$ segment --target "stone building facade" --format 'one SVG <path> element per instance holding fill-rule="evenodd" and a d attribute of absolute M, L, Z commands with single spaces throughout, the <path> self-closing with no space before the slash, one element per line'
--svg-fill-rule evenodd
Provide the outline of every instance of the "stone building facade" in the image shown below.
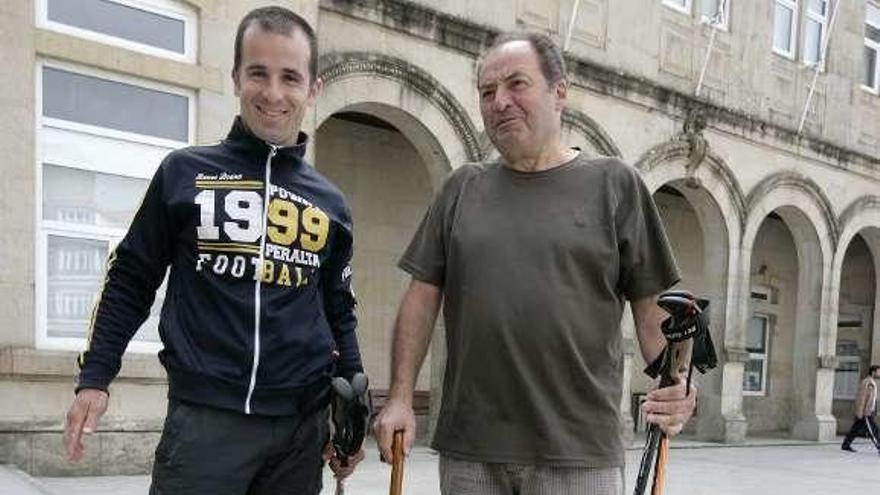
<path fill-rule="evenodd" d="M 324 91 L 305 125 L 313 139 L 309 153 L 318 168 L 341 186 L 351 200 L 356 228 L 355 283 L 359 297 L 360 337 L 366 366 L 376 389 L 388 388 L 392 322 L 407 279 L 394 264 L 446 174 L 463 163 L 496 156 L 482 129 L 475 88 L 477 56 L 500 30 L 527 29 L 548 32 L 565 45 L 572 87 L 564 120 L 566 141 L 593 155 L 616 155 L 639 169 L 657 201 L 684 276 L 680 286 L 710 297 L 720 368 L 700 379 L 699 413 L 688 429 L 702 439 L 736 444 L 749 435 L 773 435 L 826 441 L 850 425 L 855 383 L 880 356 L 880 97 L 878 91 L 880 4 L 874 0 L 799 2 L 795 0 L 525 0 L 476 2 L 464 0 L 279 0 L 317 26 Z M 103 259 L 122 234 L 146 182 L 164 154 L 176 147 L 215 142 L 224 136 L 237 110 L 230 74 L 235 26 L 249 9 L 269 2 L 220 0 L 26 0 L 0 3 L 0 88 L 2 168 L 0 223 L 0 459 L 41 475 L 146 472 L 164 414 L 166 386 L 157 359 L 156 308 L 129 348 L 121 374 L 112 387 L 110 408 L 83 464 L 65 465 L 60 446 L 61 417 L 70 403 L 75 354 L 86 345 L 88 315 L 102 278 Z M 628 428 L 643 426 L 633 409 L 649 386 L 628 317 L 624 319 L 626 383 L 620 406 Z M 441 327 L 418 382 L 436 411 L 444 360 Z M 728 12 L 709 21 L 720 3 Z"/>

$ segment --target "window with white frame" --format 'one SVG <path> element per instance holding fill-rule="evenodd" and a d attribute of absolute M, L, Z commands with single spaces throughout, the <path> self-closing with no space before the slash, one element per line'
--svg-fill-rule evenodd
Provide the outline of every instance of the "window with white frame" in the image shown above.
<path fill-rule="evenodd" d="M 727 29 L 729 24 L 728 21 L 729 18 L 730 0 L 702 0 L 701 7 L 701 21 L 712 25 L 716 25 L 722 29 Z"/>
<path fill-rule="evenodd" d="M 40 192 L 38 242 L 38 347 L 81 350 L 89 328 L 92 309 L 102 287 L 107 256 L 123 236 L 153 173 L 167 152 L 191 143 L 194 121 L 194 99 L 191 91 L 55 61 L 43 60 L 37 64 L 38 128 L 37 174 Z M 128 348 L 135 351 L 155 351 L 158 347 L 157 322 L 164 291 L 160 290 L 149 317 Z"/>
<path fill-rule="evenodd" d="M 687 14 L 691 14 L 691 0 L 662 0 L 662 4 L 669 7 Z"/>
<path fill-rule="evenodd" d="M 37 14 L 37 25 L 44 28 L 166 58 L 190 62 L 196 62 L 197 14 L 193 8 L 175 0 L 36 0 Z"/>
<path fill-rule="evenodd" d="M 797 32 L 797 17 L 798 7 L 797 0 L 774 0 L 774 20 L 773 51 L 789 58 L 794 58 L 795 54 L 795 43 Z"/>
<path fill-rule="evenodd" d="M 803 60 L 805 64 L 810 65 L 819 64 L 822 56 L 822 48 L 827 31 L 831 6 L 830 0 L 806 0 L 806 11 L 803 40 Z"/>
<path fill-rule="evenodd" d="M 762 314 L 753 314 L 749 324 L 746 342 L 746 349 L 749 355 L 745 366 L 743 378 L 743 387 L 744 395 L 765 395 L 767 390 L 768 349 L 770 328 L 770 316 Z"/>
<path fill-rule="evenodd" d="M 858 391 L 861 374 L 860 369 L 860 359 L 858 342 L 854 340 L 844 339 L 838 341 L 836 353 L 838 362 L 835 372 L 833 399 L 852 400 L 856 398 Z"/>
<path fill-rule="evenodd" d="M 872 1 L 866 1 L 866 7 L 864 49 L 863 62 L 863 86 L 868 89 L 876 93 L 880 93 L 880 4 Z"/>

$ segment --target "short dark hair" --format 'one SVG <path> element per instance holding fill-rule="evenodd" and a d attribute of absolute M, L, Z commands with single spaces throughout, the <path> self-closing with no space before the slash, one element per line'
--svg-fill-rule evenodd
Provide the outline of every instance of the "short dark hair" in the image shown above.
<path fill-rule="evenodd" d="M 488 50 L 484 53 L 482 58 L 501 46 L 509 42 L 520 41 L 528 42 L 537 55 L 541 71 L 549 86 L 566 78 L 566 67 L 562 51 L 550 37 L 542 33 L 517 31 L 503 33 L 497 36 Z M 478 76 L 481 69 L 482 61 L 478 69 Z"/>
<path fill-rule="evenodd" d="M 308 40 L 310 52 L 309 57 L 309 68 L 310 82 L 314 83 L 317 76 L 317 39 L 313 28 L 305 19 L 288 9 L 278 6 L 269 6 L 255 9 L 249 12 L 241 21 L 238 27 L 235 38 L 233 76 L 238 71 L 241 62 L 243 37 L 248 28 L 255 23 L 264 31 L 290 36 L 294 29 L 298 29 L 305 35 Z"/>
<path fill-rule="evenodd" d="M 873 374 L 877 369 L 880 369 L 880 365 L 871 365 L 869 369 L 869 374 Z"/>

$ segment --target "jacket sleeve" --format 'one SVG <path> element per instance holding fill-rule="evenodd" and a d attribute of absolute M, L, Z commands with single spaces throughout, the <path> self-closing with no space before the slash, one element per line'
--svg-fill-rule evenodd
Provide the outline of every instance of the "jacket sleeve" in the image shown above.
<path fill-rule="evenodd" d="M 869 384 L 868 379 L 863 379 L 860 384 L 859 391 L 856 402 L 855 407 L 855 414 L 858 419 L 864 417 L 867 408 L 868 396 L 870 395 Z"/>
<path fill-rule="evenodd" d="M 157 289 L 163 281 L 171 256 L 171 230 L 170 219 L 164 198 L 164 166 L 160 166 L 151 181 L 139 208 L 134 217 L 127 233 L 108 258 L 105 279 L 98 301 L 93 310 L 87 349 L 77 358 L 80 369 L 76 385 L 76 391 L 85 388 L 106 390 L 119 371 L 123 354 L 130 340 L 148 316 Z"/>
<path fill-rule="evenodd" d="M 351 263 L 353 248 L 353 237 L 351 227 L 350 214 L 346 208 L 344 217 L 339 225 L 331 247 L 331 253 L 321 270 L 324 311 L 332 332 L 338 354 L 336 370 L 336 375 L 350 379 L 352 375 L 363 370 L 356 332 L 357 320 L 355 313 L 356 300 L 351 285 L 352 274 Z"/>

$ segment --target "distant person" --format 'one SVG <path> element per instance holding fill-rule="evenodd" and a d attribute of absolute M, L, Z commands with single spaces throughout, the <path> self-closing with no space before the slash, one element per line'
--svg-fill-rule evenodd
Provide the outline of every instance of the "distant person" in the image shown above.
<path fill-rule="evenodd" d="M 857 398 L 855 404 L 855 419 L 841 446 L 842 451 L 857 452 L 851 445 L 856 436 L 868 436 L 880 454 L 880 441 L 875 420 L 877 395 L 877 384 L 875 380 L 880 377 L 880 365 L 872 365 L 867 376 L 861 381 Z"/>

